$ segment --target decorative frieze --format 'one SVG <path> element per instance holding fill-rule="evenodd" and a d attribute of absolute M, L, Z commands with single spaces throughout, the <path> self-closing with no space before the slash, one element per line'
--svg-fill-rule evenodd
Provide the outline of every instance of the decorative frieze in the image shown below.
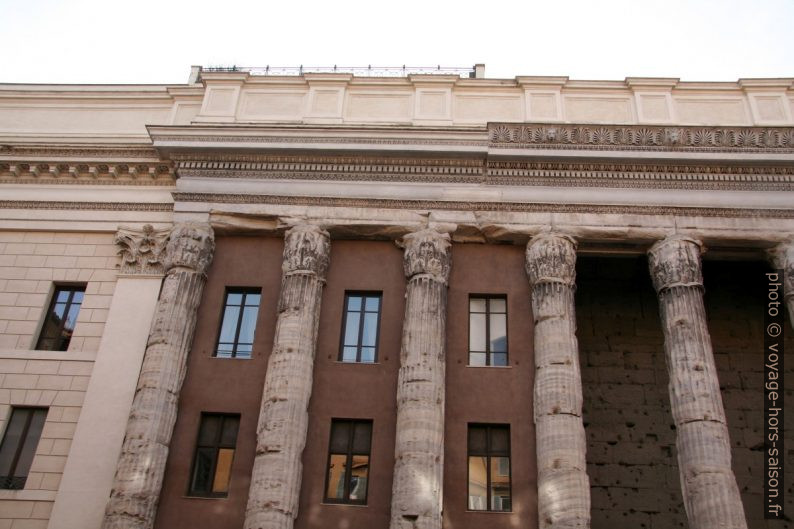
<path fill-rule="evenodd" d="M 142 230 L 136 230 L 120 228 L 115 237 L 114 242 L 119 248 L 118 253 L 121 257 L 120 274 L 131 274 L 144 275 L 148 274 L 157 275 L 164 273 L 164 254 L 170 230 L 156 230 L 149 224 L 145 224 Z"/>
<path fill-rule="evenodd" d="M 676 428 L 678 460 L 683 497 L 689 523 L 692 529 L 747 529 L 739 490 L 731 466 L 731 447 L 704 308 L 700 253 L 704 250 L 701 243 L 689 237 L 674 235 L 656 243 L 648 252 L 650 271 L 659 299 L 660 312 L 665 340 L 664 344 L 669 376 L 669 390 L 672 414 Z"/>
<path fill-rule="evenodd" d="M 545 233 L 536 236 L 528 243 L 526 251 L 526 269 L 532 292 L 532 304 L 534 323 L 534 353 L 535 357 L 534 412 L 538 477 L 538 507 L 539 525 L 540 529 L 586 528 L 590 527 L 590 490 L 586 467 L 586 445 L 582 414 L 582 390 L 574 304 L 576 245 L 574 239 L 564 234 Z"/>
<path fill-rule="evenodd" d="M 298 225 L 286 232 L 282 270 L 282 282 L 273 350 L 269 358 L 257 430 L 257 444 L 244 525 L 244 529 L 291 529 L 297 516 L 302 472 L 301 456 L 306 443 L 308 424 L 308 407 L 312 389 L 314 360 L 323 287 L 329 262 L 330 242 L 328 233 L 316 225 Z"/>
<path fill-rule="evenodd" d="M 76 161 L 49 162 L 27 161 L 4 161 L 0 162 L 0 183 L 63 185 L 126 185 L 171 186 L 175 181 L 174 171 L 169 162 L 160 161 L 156 162 L 105 163 Z"/>
<path fill-rule="evenodd" d="M 445 334 L 447 287 L 451 263 L 449 235 L 429 228 L 405 235 L 398 243 L 404 250 L 404 270 L 407 280 L 405 313 L 404 317 L 397 391 L 397 410 L 394 475 L 393 479 L 390 529 L 440 529 L 442 521 L 444 442 L 445 362 Z"/>
<path fill-rule="evenodd" d="M 205 224 L 183 223 L 175 226 L 168 239 L 163 264 L 166 273 L 155 312 L 128 422 L 111 495 L 106 508 L 103 529 L 152 529 L 177 411 L 177 401 L 185 374 L 187 356 L 195 327 L 197 310 L 214 250 L 214 237 L 211 227 Z"/>
<path fill-rule="evenodd" d="M 490 146 L 500 148 L 552 148 L 567 149 L 586 148 L 590 149 L 643 150 L 745 151 L 794 152 L 794 127 L 722 127 L 625 125 L 621 126 L 608 125 L 540 124 L 488 123 Z"/>

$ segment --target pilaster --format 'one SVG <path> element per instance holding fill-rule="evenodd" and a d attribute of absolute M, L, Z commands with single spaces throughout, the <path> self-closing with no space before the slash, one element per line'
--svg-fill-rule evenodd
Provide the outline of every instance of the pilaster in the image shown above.
<path fill-rule="evenodd" d="M 538 507 L 539 525 L 540 529 L 590 528 L 590 496 L 589 481 L 586 471 L 586 447 L 582 413 L 582 390 L 574 304 L 576 243 L 570 236 L 554 233 L 545 233 L 536 236 L 528 242 L 526 253 L 526 270 L 532 290 L 532 305 L 535 328 L 534 333 L 535 376 L 534 397 L 534 418 L 536 427 L 538 480 Z"/>
<path fill-rule="evenodd" d="M 155 259 L 150 258 L 160 246 L 152 232 L 140 238 L 130 238 L 128 234 L 120 233 L 117 242 L 122 245 L 123 269 L 129 271 L 134 268 L 150 271 L 159 267 L 161 262 L 166 275 L 156 306 L 136 390 L 130 411 L 112 490 L 105 512 L 103 529 L 150 529 L 153 525 L 177 410 L 177 401 L 186 370 L 186 361 L 196 323 L 196 313 L 206 279 L 205 273 L 212 259 L 214 248 L 214 236 L 211 227 L 205 224 L 184 223 L 176 225 L 169 235 L 164 254 Z"/>
<path fill-rule="evenodd" d="M 404 249 L 404 269 L 407 280 L 405 309 L 398 380 L 395 456 L 390 529 L 440 529 L 442 522 L 445 373 L 445 332 L 447 285 L 451 263 L 449 235 L 429 228 L 405 236 L 398 244 Z"/>
<path fill-rule="evenodd" d="M 299 225 L 286 232 L 282 271 L 282 282 L 273 350 L 269 358 L 257 430 L 257 444 L 244 525 L 245 529 L 291 529 L 297 516 L 302 472 L 301 456 L 306 443 L 308 424 L 308 407 L 312 389 L 314 360 L 323 287 L 329 262 L 330 243 L 327 231 L 313 225 Z"/>
<path fill-rule="evenodd" d="M 669 388 L 672 412 L 676 428 L 679 470 L 685 507 L 691 529 L 747 529 L 741 498 L 735 477 L 731 468 L 731 447 L 706 318 L 703 300 L 703 287 L 700 256 L 703 248 L 700 242 L 690 238 L 676 235 L 655 243 L 648 252 L 651 276 L 659 298 L 660 312 L 665 340 L 665 351 L 670 381 Z"/>

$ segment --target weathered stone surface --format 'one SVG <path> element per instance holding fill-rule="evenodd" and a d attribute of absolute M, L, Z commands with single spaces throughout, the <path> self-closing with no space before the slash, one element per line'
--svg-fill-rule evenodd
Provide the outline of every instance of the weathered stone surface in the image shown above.
<path fill-rule="evenodd" d="M 125 274 L 163 274 L 165 251 L 169 235 L 169 230 L 156 230 L 148 224 L 141 230 L 134 230 L 122 228 L 118 230 L 114 241 L 119 247 L 119 254 L 121 258 L 120 273 Z"/>
<path fill-rule="evenodd" d="M 782 243 L 775 247 L 771 253 L 772 262 L 775 268 L 783 270 L 784 276 L 783 281 L 785 302 L 787 307 L 792 326 L 794 327 L 794 240 L 788 242 Z"/>
<path fill-rule="evenodd" d="M 526 249 L 526 269 L 532 289 L 532 303 L 535 327 L 534 340 L 535 362 L 534 414 L 537 436 L 538 492 L 539 527 L 543 529 L 586 528 L 590 526 L 590 492 L 585 460 L 586 446 L 582 414 L 582 391 L 577 340 L 574 301 L 576 250 L 576 243 L 570 236 L 553 233 L 543 233 L 531 239 Z"/>
<path fill-rule="evenodd" d="M 196 322 L 196 313 L 206 278 L 205 272 L 211 261 L 214 250 L 214 235 L 209 225 L 186 223 L 174 226 L 167 243 L 164 262 L 166 274 L 150 331 L 145 354 L 118 464 L 112 492 L 107 506 L 103 525 L 103 529 L 150 529 L 153 525 L 176 415 L 179 392 L 186 372 L 186 361 Z"/>
<path fill-rule="evenodd" d="M 322 293 L 329 261 L 330 241 L 326 231 L 315 225 L 299 225 L 286 232 L 283 259 L 282 282 L 273 350 L 269 359 L 257 430 L 257 444 L 245 520 L 245 529 L 291 529 L 297 514 L 302 471 L 301 456 L 306 443 L 308 423 L 308 407 L 312 389 L 314 359 Z"/>
<path fill-rule="evenodd" d="M 672 413 L 676 427 L 680 479 L 687 516 L 691 529 L 746 529 L 745 516 L 737 484 L 731 466 L 730 442 L 704 307 L 700 255 L 703 249 L 700 242 L 684 236 L 671 236 L 655 244 L 649 251 L 649 266 L 654 285 L 659 297 L 660 313 L 665 339 L 665 351 L 670 381 L 669 388 Z"/>
<path fill-rule="evenodd" d="M 404 318 L 397 395 L 397 414 L 394 475 L 392 488 L 391 529 L 440 529 L 443 493 L 445 364 L 445 335 L 447 284 L 451 264 L 449 235 L 429 228 L 406 235 L 399 243 L 404 249 L 404 270 L 407 278 L 405 314 Z"/>

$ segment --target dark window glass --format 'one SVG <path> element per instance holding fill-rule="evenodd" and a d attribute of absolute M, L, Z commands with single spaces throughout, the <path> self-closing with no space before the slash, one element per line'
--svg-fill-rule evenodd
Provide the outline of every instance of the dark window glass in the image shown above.
<path fill-rule="evenodd" d="M 382 293 L 353 293 L 347 292 L 345 298 L 342 336 L 342 340 L 339 361 L 346 362 L 372 363 L 376 361 Z"/>
<path fill-rule="evenodd" d="M 358 420 L 332 419 L 329 454 L 327 471 L 325 501 L 335 503 L 366 504 L 372 429 L 372 420 Z"/>
<path fill-rule="evenodd" d="M 202 413 L 189 491 L 189 495 L 199 496 L 226 497 L 228 492 L 239 424 L 239 415 Z"/>
<path fill-rule="evenodd" d="M 257 317 L 261 296 L 259 289 L 229 289 L 226 293 L 223 315 L 216 353 L 216 357 L 229 358 L 251 358 Z"/>
<path fill-rule="evenodd" d="M 468 510 L 496 511 L 511 511 L 510 446 L 510 430 L 508 425 L 491 425 L 471 424 L 468 429 Z"/>
<path fill-rule="evenodd" d="M 13 408 L 0 449 L 0 489 L 23 489 L 41 434 L 47 414 L 47 408 Z"/>
<path fill-rule="evenodd" d="M 85 291 L 85 285 L 56 286 L 36 347 L 39 350 L 45 350 L 66 351 L 72 336 Z"/>
<path fill-rule="evenodd" d="M 469 343 L 469 366 L 508 366 L 507 331 L 507 319 L 506 298 L 502 296 L 471 296 L 470 300 Z"/>

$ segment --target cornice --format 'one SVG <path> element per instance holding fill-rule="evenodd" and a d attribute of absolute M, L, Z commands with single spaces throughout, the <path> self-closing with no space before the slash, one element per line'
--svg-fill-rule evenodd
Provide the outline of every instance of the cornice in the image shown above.
<path fill-rule="evenodd" d="M 794 153 L 794 127 L 711 127 L 689 126 L 608 125 L 543 124 L 488 123 L 489 147 L 499 149 L 531 149 L 535 148 L 568 150 L 572 149 L 638 151 L 666 151 L 764 153 Z"/>
<path fill-rule="evenodd" d="M 167 203 L 116 202 L 86 202 L 64 201 L 26 201 L 0 200 L 0 209 L 27 209 L 50 210 L 81 210 L 104 211 L 136 211 L 159 212 L 169 212 L 173 211 L 173 204 Z"/>
<path fill-rule="evenodd" d="M 779 209 L 723 208 L 639 205 L 609 205 L 497 202 L 415 200 L 402 200 L 363 198 L 339 198 L 335 197 L 235 194 L 190 193 L 174 192 L 173 195 L 175 202 L 190 202 L 246 204 L 290 205 L 328 207 L 364 207 L 385 209 L 478 211 L 560 213 L 578 213 L 650 215 L 663 215 L 709 217 L 766 218 L 778 218 L 789 219 L 794 218 L 794 209 Z"/>
<path fill-rule="evenodd" d="M 86 159 L 101 158 L 119 161 L 128 158 L 157 160 L 161 159 L 158 153 L 151 145 L 125 145 L 121 146 L 109 145 L 102 146 L 76 145 L 60 145 L 29 143 L 23 144 L 0 144 L 0 156 L 15 158 L 31 158 L 42 159 L 55 157 L 62 158 L 75 158 Z"/>
<path fill-rule="evenodd" d="M 145 186 L 173 186 L 176 178 L 171 162 L 165 161 L 134 163 L 107 163 L 64 161 L 59 162 L 39 163 L 35 161 L 0 161 L 0 184 L 74 185 L 122 185 Z"/>

